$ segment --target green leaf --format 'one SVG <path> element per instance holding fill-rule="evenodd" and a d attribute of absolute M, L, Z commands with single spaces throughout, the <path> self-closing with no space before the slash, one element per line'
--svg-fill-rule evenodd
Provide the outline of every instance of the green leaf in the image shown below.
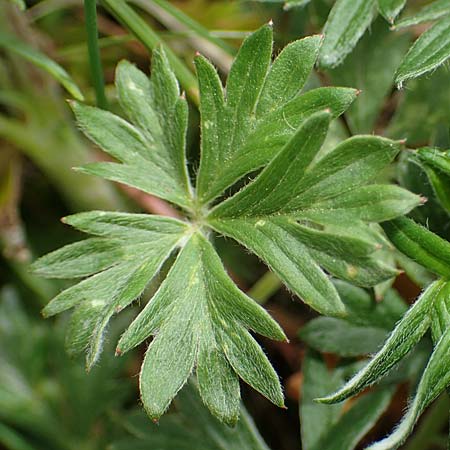
<path fill-rule="evenodd" d="M 208 62 L 200 58 L 196 64 L 199 78 L 199 85 L 201 97 L 202 127 L 202 140 L 204 132 L 206 141 L 202 145 L 202 150 L 199 174 L 197 183 L 200 199 L 204 196 L 210 188 L 219 168 L 223 169 L 223 165 L 235 155 L 249 132 L 254 126 L 257 103 L 264 85 L 265 79 L 270 67 L 272 51 L 273 35 L 271 25 L 265 25 L 245 39 L 232 66 L 226 83 L 226 107 L 224 102 L 221 84 L 215 71 Z M 215 116 L 215 122 L 211 123 L 211 118 Z"/>
<path fill-rule="evenodd" d="M 450 384 L 450 372 L 448 369 L 450 362 L 448 350 L 450 343 L 450 329 L 447 329 L 435 347 L 421 378 L 417 391 L 409 406 L 407 413 L 403 416 L 402 420 L 394 432 L 382 440 L 371 445 L 367 450 L 388 450 L 398 448 L 406 439 L 412 431 L 414 426 L 422 413 L 428 405 L 438 397 Z"/>
<path fill-rule="evenodd" d="M 266 216 L 279 213 L 287 203 L 298 195 L 298 188 L 307 169 L 320 149 L 325 139 L 331 117 L 328 112 L 314 114 L 304 122 L 296 133 L 283 148 L 280 152 L 265 168 L 255 181 L 249 184 L 236 195 L 217 206 L 210 215 L 211 218 L 236 217 L 243 216 L 251 217 Z"/>
<path fill-rule="evenodd" d="M 400 273 L 395 269 L 374 258 L 354 258 L 356 257 L 337 258 L 327 253 L 311 249 L 311 256 L 328 272 L 336 277 L 362 287 L 371 287 L 397 276 Z"/>
<path fill-rule="evenodd" d="M 246 174 L 263 166 L 271 160 L 292 137 L 304 120 L 317 112 L 330 109 L 333 119 L 344 112 L 357 96 L 357 90 L 348 88 L 317 88 L 293 99 L 273 112 L 266 115 L 255 125 L 255 129 L 250 133 L 241 149 L 218 173 L 215 181 L 208 194 L 204 196 L 204 202 L 212 200 L 224 190 Z"/>
<path fill-rule="evenodd" d="M 320 440 L 314 450 L 338 450 L 345 449 L 352 450 L 356 448 L 359 442 L 371 429 L 375 424 L 379 418 L 388 408 L 395 390 L 389 388 L 378 389 L 363 396 L 352 405 L 349 411 L 344 414 L 337 423 L 333 425 L 326 436 Z"/>
<path fill-rule="evenodd" d="M 320 222 L 325 221 L 332 221 L 336 216 L 343 220 L 353 221 L 352 220 L 371 222 L 382 222 L 402 215 L 407 213 L 423 202 L 422 198 L 404 189 L 394 185 L 370 185 L 357 188 L 331 199 L 313 204 L 309 209 L 302 210 L 298 215 L 298 217 Z"/>
<path fill-rule="evenodd" d="M 189 183 L 185 158 L 185 138 L 187 123 L 187 114 L 186 101 L 181 98 L 177 81 L 162 50 L 158 49 L 153 52 L 152 65 L 152 75 L 150 79 L 133 65 L 125 61 L 120 62 L 116 71 L 116 83 L 119 101 L 128 118 L 151 144 L 151 152 L 156 164 L 163 167 L 183 192 L 189 193 Z"/>
<path fill-rule="evenodd" d="M 386 166 L 391 162 L 401 149 L 401 143 L 374 136 L 356 136 L 346 140 L 317 162 L 304 176 L 298 189 L 299 194 L 285 206 L 284 211 L 294 211 L 304 209 L 314 204 L 342 194 L 372 179 Z"/>
<path fill-rule="evenodd" d="M 225 98 L 220 80 L 213 66 L 202 57 L 195 58 L 201 96 L 201 124 L 202 134 L 200 166 L 197 181 L 197 190 L 201 203 L 208 203 L 243 176 L 267 163 L 289 139 L 304 119 L 316 112 L 329 108 L 335 117 L 341 114 L 355 98 L 355 91 L 350 89 L 318 89 L 298 96 L 315 62 L 321 40 L 320 36 L 314 36 L 293 42 L 284 49 L 271 65 L 272 32 L 270 26 L 265 26 L 245 40 L 228 78 Z"/>
<path fill-rule="evenodd" d="M 384 341 L 388 332 L 384 329 L 367 326 L 355 325 L 345 320 L 328 317 L 320 317 L 310 321 L 301 329 L 299 334 L 300 338 L 317 351 L 336 354 L 345 357 L 349 357 L 367 354 L 376 352 Z"/>
<path fill-rule="evenodd" d="M 222 450 L 225 442 L 228 450 L 270 450 L 264 442 L 250 416 L 244 407 L 240 404 L 240 421 L 233 427 L 229 427 L 218 421 L 204 406 L 195 383 L 191 380 L 180 392 L 175 402 L 175 410 L 163 417 L 157 425 L 149 426 L 148 417 L 139 412 L 130 413 L 125 419 L 125 427 L 130 433 L 130 437 L 120 439 L 110 446 L 111 450 L 142 450 L 153 448 L 164 450 Z"/>
<path fill-rule="evenodd" d="M 74 98 L 81 101 L 84 99 L 83 95 L 73 79 L 70 76 L 61 66 L 41 52 L 16 39 L 12 36 L 8 34 L 0 33 L 0 47 L 20 56 L 41 69 L 45 71 L 58 81 L 72 96 Z M 23 3 L 18 0 L 18 4 Z"/>
<path fill-rule="evenodd" d="M 441 206 L 450 214 L 450 159 L 447 154 L 442 152 L 437 149 L 424 148 L 417 151 L 417 158 L 418 162 L 425 172 L 436 196 Z"/>
<path fill-rule="evenodd" d="M 120 241 L 104 239 L 92 238 L 65 246 L 62 248 L 44 256 L 35 262 L 32 266 L 33 272 L 37 275 L 50 278 L 74 278 L 88 276 L 108 268 L 115 264 L 118 259 L 123 258 L 124 254 Z"/>
<path fill-rule="evenodd" d="M 407 306 L 405 302 L 394 289 L 389 289 L 386 293 L 382 301 L 377 301 L 370 295 L 368 291 L 341 280 L 332 280 L 349 313 L 346 319 L 353 324 L 391 330 L 407 310 Z"/>
<path fill-rule="evenodd" d="M 340 65 L 329 72 L 333 85 L 355 87 L 361 90 L 358 100 L 352 104 L 346 113 L 346 118 L 352 134 L 363 133 L 370 134 L 374 132 L 377 122 L 381 115 L 387 100 L 391 94 L 394 81 L 394 75 L 402 59 L 410 45 L 410 38 L 406 35 L 400 35 L 389 30 L 384 20 L 374 20 L 370 28 L 370 32 L 366 33 L 346 59 L 344 64 Z M 386 53 L 386 48 L 390 49 Z"/>
<path fill-rule="evenodd" d="M 441 338 L 445 331 L 450 328 L 450 284 L 446 283 L 441 292 L 439 300 L 435 302 L 434 309 L 432 312 L 432 321 L 431 325 L 432 337 L 433 343 L 436 345 Z"/>
<path fill-rule="evenodd" d="M 187 121 L 187 104 L 185 99 L 180 97 L 178 85 L 165 57 L 164 51 L 154 51 L 152 76 L 150 80 L 130 63 L 123 62 L 119 64 L 116 76 L 116 82 L 120 103 L 134 125 L 109 112 L 77 103 L 71 104 L 79 126 L 90 139 L 104 150 L 124 164 L 106 163 L 95 163 L 82 167 L 82 171 L 133 186 L 145 192 L 156 195 L 186 208 L 191 205 L 191 190 L 187 171 L 185 154 Z"/>
<path fill-rule="evenodd" d="M 450 175 L 450 155 L 448 151 L 443 151 L 437 148 L 427 147 L 419 148 L 415 154 L 415 155 L 419 161 L 438 170 L 443 172 L 448 175 Z"/>
<path fill-rule="evenodd" d="M 435 301 L 444 285 L 443 281 L 437 281 L 428 287 L 411 308 L 407 312 L 395 328 L 380 351 L 371 359 L 369 363 L 334 394 L 318 399 L 321 403 L 334 403 L 342 401 L 356 394 L 377 381 L 390 371 L 392 367 L 405 356 L 422 337 L 429 328 L 431 321 L 429 313 Z"/>
<path fill-rule="evenodd" d="M 206 192 L 214 181 L 214 175 L 226 159 L 225 148 L 226 142 L 230 137 L 230 132 L 226 115 L 226 106 L 222 84 L 218 75 L 212 64 L 205 58 L 198 55 L 195 59 L 195 63 L 199 84 L 199 88 L 201 93 L 200 100 L 201 132 L 201 157 L 199 171 L 197 178 L 197 189 L 199 197 Z"/>
<path fill-rule="evenodd" d="M 349 409 L 339 405 L 324 405 L 313 401 L 322 391 L 335 389 L 343 381 L 348 372 L 352 371 L 358 363 L 345 365 L 329 370 L 320 356 L 308 350 L 303 362 L 303 371 L 304 377 L 300 401 L 300 419 L 302 442 L 302 448 L 310 450 L 339 450 L 344 449 L 353 450 L 361 439 L 371 428 L 388 406 L 393 393 L 391 388 L 380 389 L 366 395 L 355 401 Z"/>
<path fill-rule="evenodd" d="M 388 22 L 392 24 L 394 20 L 404 7 L 406 3 L 406 0 L 377 0 L 378 8 L 380 13 Z"/>
<path fill-rule="evenodd" d="M 230 147 L 239 143 L 242 136 L 245 130 L 249 125 L 249 121 L 254 114 L 263 88 L 266 77 L 270 67 L 272 53 L 273 33 L 271 25 L 265 25 L 245 39 L 234 61 L 227 79 L 226 87 L 227 105 L 233 118 L 234 125 L 239 129 L 232 131 L 231 142 L 227 143 Z"/>
<path fill-rule="evenodd" d="M 256 115 L 260 117 L 275 110 L 281 105 L 291 100 L 301 91 L 315 64 L 322 40 L 322 36 L 312 36 L 292 42 L 283 49 L 277 57 L 271 67 L 267 75 L 263 88 L 259 97 L 256 111 Z"/>
<path fill-rule="evenodd" d="M 409 79 L 418 77 L 437 68 L 445 62 L 450 56 L 450 14 L 441 19 L 417 39 L 406 55 L 397 71 L 395 81 L 400 86 Z"/>
<path fill-rule="evenodd" d="M 265 25 L 245 39 L 231 68 L 226 85 L 226 106 L 223 97 L 223 93 L 220 81 L 213 67 L 202 58 L 197 58 L 196 66 L 198 75 L 201 100 L 202 128 L 202 140 L 205 133 L 205 142 L 202 142 L 200 168 L 197 183 L 200 198 L 205 196 L 216 178 L 218 173 L 227 162 L 233 159 L 250 131 L 255 126 L 257 105 L 271 62 L 273 34 L 271 25 Z"/>
<path fill-rule="evenodd" d="M 98 212 L 85 213 L 65 218 L 66 222 L 95 237 L 57 250 L 35 264 L 35 270 L 44 275 L 87 278 L 62 292 L 43 310 L 46 316 L 75 308 L 67 331 L 67 347 L 72 354 L 86 351 L 88 369 L 97 361 L 110 318 L 137 298 L 152 293 L 152 297 L 121 338 L 116 351 L 122 354 L 151 337 L 139 378 L 143 404 L 151 418 L 157 421 L 195 370 L 201 398 L 211 412 L 223 422 L 234 425 L 239 416 L 240 378 L 276 404 L 283 407 L 283 396 L 278 377 L 250 331 L 275 339 L 285 339 L 284 333 L 265 310 L 238 289 L 225 270 L 211 242 L 215 231 L 236 240 L 259 256 L 292 291 L 319 312 L 336 317 L 357 316 L 357 308 L 347 310 L 327 272 L 369 287 L 398 273 L 382 261 L 389 260 L 380 249 L 389 244 L 378 226 L 366 223 L 402 215 L 418 203 L 418 198 L 399 188 L 366 184 L 390 164 L 400 149 L 402 143 L 372 136 L 353 137 L 336 146 L 336 132 L 323 146 L 331 120 L 343 113 L 358 93 L 350 88 L 319 88 L 300 94 L 317 56 L 321 38 L 316 36 L 292 43 L 271 63 L 272 27 L 264 26 L 245 40 L 234 63 L 225 90 L 215 69 L 204 57 L 195 58 L 200 90 L 201 151 L 195 191 L 191 187 L 186 165 L 187 106 L 163 51 L 154 51 L 150 78 L 128 63 L 120 63 L 115 79 L 119 101 L 127 119 L 76 103 L 73 107 L 86 134 L 119 162 L 99 162 L 82 170 L 130 185 L 180 206 L 184 221 L 148 215 Z M 229 200 L 224 191 L 231 186 L 235 193 L 239 179 L 260 168 L 258 175 Z M 313 219 L 301 216 L 302 212 L 318 209 L 339 210 Z M 210 204 L 222 194 L 226 198 L 216 206 Z"/>
<path fill-rule="evenodd" d="M 341 413 L 342 405 L 326 405 L 320 404 L 314 401 L 323 391 L 331 391 L 337 389 L 343 381 L 341 371 L 337 370 L 331 372 L 327 367 L 320 355 L 308 349 L 303 360 L 302 368 L 303 376 L 303 380 L 299 405 L 302 448 L 309 449 L 313 449 L 322 436 L 326 435 L 332 426 L 338 419 Z"/>
<path fill-rule="evenodd" d="M 413 15 L 400 20 L 395 23 L 395 28 L 401 28 L 416 25 L 438 19 L 450 13 L 450 0 L 435 0 L 430 3 L 422 8 L 419 12 Z"/>
<path fill-rule="evenodd" d="M 382 224 L 383 228 L 391 242 L 404 254 L 431 271 L 445 277 L 450 277 L 450 244 L 446 241 L 424 227 L 405 217 L 401 217 Z"/>
<path fill-rule="evenodd" d="M 141 394 L 145 409 L 151 418 L 156 419 L 162 415 L 176 394 L 186 381 L 195 366 L 197 371 L 200 392 L 211 412 L 226 423 L 235 423 L 239 413 L 239 388 L 237 375 L 276 404 L 283 405 L 283 397 L 278 379 L 266 356 L 246 328 L 276 339 L 285 339 L 283 332 L 264 310 L 239 290 L 227 275 L 218 256 L 209 242 L 199 234 L 194 234 L 182 249 L 168 275 L 155 295 L 123 335 L 118 345 L 118 352 L 122 353 L 139 344 L 151 334 L 156 335 L 147 351 L 140 377 Z M 179 293 L 180 285 L 185 288 Z M 179 292 L 174 298 L 173 292 Z"/>
<path fill-rule="evenodd" d="M 109 213 L 101 211 L 86 212 L 65 218 L 66 222 L 83 231 L 103 237 L 94 238 L 64 247 L 37 260 L 32 267 L 39 274 L 51 277 L 78 277 L 88 275 L 92 276 L 65 290 L 55 297 L 42 311 L 45 316 L 53 315 L 76 306 L 77 310 L 72 319 L 69 333 L 68 346 L 73 354 L 88 349 L 87 366 L 91 367 L 99 356 L 105 328 L 112 315 L 126 307 L 139 296 L 170 254 L 180 243 L 187 231 L 186 225 L 178 220 L 156 216 L 120 213 Z"/>
<path fill-rule="evenodd" d="M 330 13 L 323 31 L 325 36 L 319 57 L 319 62 L 321 66 L 329 68 L 339 65 L 351 51 L 362 36 L 373 20 L 375 9 L 375 0 L 337 0 Z"/>
<path fill-rule="evenodd" d="M 341 316 L 345 313 L 345 309 L 333 285 L 311 256 L 309 250 L 291 233 L 289 224 L 280 220 L 237 220 L 220 220 L 210 221 L 211 225 L 218 231 L 235 239 L 257 255 L 278 275 L 288 288 L 294 291 L 303 301 L 322 314 L 336 316 Z"/>

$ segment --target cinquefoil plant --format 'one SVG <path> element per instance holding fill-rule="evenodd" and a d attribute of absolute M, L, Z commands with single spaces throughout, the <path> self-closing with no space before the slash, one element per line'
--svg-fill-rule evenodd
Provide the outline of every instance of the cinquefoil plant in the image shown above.
<path fill-rule="evenodd" d="M 96 362 L 109 319 L 139 297 L 164 264 L 176 258 L 155 294 L 123 335 L 116 350 L 119 355 L 153 336 L 141 368 L 140 385 L 143 404 L 151 419 L 158 419 L 195 369 L 202 400 L 220 420 L 233 424 L 239 416 L 239 377 L 280 407 L 284 404 L 280 382 L 266 356 L 249 331 L 282 341 L 286 336 L 269 314 L 237 287 L 227 273 L 212 243 L 215 232 L 234 239 L 260 257 L 298 297 L 322 314 L 345 317 L 346 310 L 326 272 L 362 286 L 371 286 L 393 277 L 397 272 L 376 259 L 376 251 L 386 243 L 377 228 L 368 223 L 385 221 L 406 213 L 421 203 L 420 197 L 394 185 L 367 184 L 399 153 L 403 143 L 373 136 L 357 136 L 346 140 L 333 149 L 322 148 L 330 123 L 354 101 L 358 91 L 347 88 L 322 88 L 300 93 L 320 51 L 321 37 L 313 36 L 289 44 L 272 63 L 272 27 L 267 24 L 245 40 L 234 62 L 224 89 L 214 67 L 200 55 L 195 60 L 200 92 L 201 130 L 201 160 L 193 185 L 185 157 L 188 107 L 162 49 L 153 53 L 151 79 L 130 64 L 122 61 L 117 68 L 116 84 L 119 101 L 129 121 L 105 111 L 78 103 L 71 104 L 83 133 L 119 162 L 99 162 L 82 167 L 81 171 L 126 184 L 175 204 L 180 210 L 182 220 L 145 214 L 93 211 L 66 217 L 63 221 L 95 237 L 63 247 L 35 262 L 33 270 L 46 277 L 87 278 L 59 294 L 44 309 L 45 317 L 75 308 L 68 332 L 68 347 L 71 352 L 87 351 L 87 368 Z M 258 175 L 233 196 L 223 194 L 245 175 L 259 170 Z"/>

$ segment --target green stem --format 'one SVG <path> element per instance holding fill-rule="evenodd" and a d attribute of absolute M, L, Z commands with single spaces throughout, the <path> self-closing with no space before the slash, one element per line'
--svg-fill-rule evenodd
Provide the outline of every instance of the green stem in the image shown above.
<path fill-rule="evenodd" d="M 278 276 L 273 273 L 268 271 L 257 281 L 247 293 L 253 299 L 260 304 L 265 304 L 280 288 L 282 284 Z"/>
<path fill-rule="evenodd" d="M 95 90 L 96 96 L 97 106 L 104 109 L 108 109 L 108 104 L 105 93 L 105 86 L 98 42 L 97 15 L 96 4 L 96 0 L 84 0 L 85 21 L 86 25 L 88 50 L 91 75 Z"/>
<path fill-rule="evenodd" d="M 177 77 L 190 99 L 197 105 L 199 105 L 199 95 L 197 81 L 193 74 L 170 48 L 163 42 L 158 34 L 128 5 L 122 0 L 102 0 L 102 4 L 109 10 L 111 14 L 125 26 L 137 39 L 143 43 L 148 50 L 152 51 L 159 45 L 163 47 L 171 65 Z"/>
<path fill-rule="evenodd" d="M 427 450 L 432 444 L 433 440 L 439 433 L 447 421 L 450 403 L 447 395 L 442 395 L 433 405 L 428 411 L 424 417 L 420 425 L 414 435 L 410 438 L 408 443 L 404 448 L 404 450 Z"/>

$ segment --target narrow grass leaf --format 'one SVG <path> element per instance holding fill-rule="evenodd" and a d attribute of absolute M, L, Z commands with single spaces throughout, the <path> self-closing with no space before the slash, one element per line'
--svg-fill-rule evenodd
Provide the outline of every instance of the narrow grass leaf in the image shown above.
<path fill-rule="evenodd" d="M 41 69 L 45 71 L 58 81 L 75 99 L 80 101 L 84 100 L 83 95 L 75 82 L 65 70 L 61 66 L 44 54 L 30 46 L 8 34 L 0 33 L 0 47 L 20 56 Z"/>

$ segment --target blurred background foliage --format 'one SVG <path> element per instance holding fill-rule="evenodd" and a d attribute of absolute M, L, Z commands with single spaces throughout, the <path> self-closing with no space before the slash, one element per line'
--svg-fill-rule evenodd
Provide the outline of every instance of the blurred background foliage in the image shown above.
<path fill-rule="evenodd" d="M 104 157 L 79 134 L 65 99 L 83 96 L 91 105 L 99 101 L 88 53 L 85 15 L 82 0 L 0 1 L 0 437 L 0 448 L 11 450 L 64 449 L 178 449 L 261 449 L 288 450 L 300 447 L 299 397 L 303 397 L 300 413 L 304 420 L 302 439 L 304 448 L 348 450 L 369 432 L 360 445 L 386 433 L 400 417 L 409 393 L 431 349 L 427 342 L 360 407 L 367 415 L 356 433 L 357 402 L 350 417 L 339 409 L 314 404 L 311 398 L 340 384 L 346 372 L 354 370 L 355 357 L 373 352 L 412 299 L 429 280 L 429 274 L 398 254 L 398 262 L 409 276 L 401 275 L 394 284 L 381 287 L 379 292 L 393 309 L 389 323 L 362 321 L 360 328 L 337 322 L 320 324 L 312 311 L 296 301 L 267 273 L 265 266 L 230 241 L 220 240 L 217 247 L 238 284 L 268 308 L 292 340 L 289 345 L 260 339 L 285 384 L 288 410 L 279 410 L 243 385 L 243 396 L 248 411 L 235 429 L 228 429 L 213 419 L 200 403 L 193 383 L 186 387 L 170 412 L 157 427 L 137 408 L 137 375 L 143 348 L 126 358 L 114 359 L 112 348 L 88 376 L 81 362 L 69 358 L 64 351 L 64 329 L 67 318 L 43 321 L 38 310 L 67 283 L 48 281 L 30 275 L 26 267 L 33 258 L 80 238 L 78 233 L 63 226 L 58 219 L 72 212 L 90 209 L 174 213 L 164 203 L 136 191 L 73 171 L 73 167 Z M 124 58 L 149 72 L 150 50 L 160 41 L 172 51 L 171 58 L 179 78 L 190 99 L 189 160 L 194 171 L 197 166 L 199 141 L 197 99 L 192 59 L 197 51 L 207 55 L 225 77 L 240 41 L 248 32 L 273 19 L 277 51 L 292 40 L 321 31 L 334 1 L 314 0 L 304 7 L 284 10 L 275 2 L 188 0 L 181 1 L 147 0 L 103 0 L 98 5 L 98 34 L 105 88 L 104 104 L 118 112 L 113 85 L 115 65 Z M 394 138 L 406 138 L 411 149 L 429 145 L 443 149 L 450 149 L 450 77 L 445 66 L 424 77 L 411 81 L 402 92 L 394 88 L 394 73 L 412 41 L 422 31 L 415 28 L 391 32 L 386 22 L 378 18 L 340 67 L 315 72 L 309 81 L 309 87 L 332 84 L 359 88 L 363 92 L 341 121 L 336 121 L 328 138 L 329 146 L 355 133 L 376 133 Z M 428 197 L 428 204 L 414 212 L 414 218 L 449 240 L 448 173 L 406 151 L 389 173 L 382 176 Z M 443 448 L 446 438 L 439 433 L 444 425 L 441 418 L 436 432 L 424 441 L 420 425 L 407 449 Z M 340 285 L 346 303 L 373 301 L 371 292 Z M 327 388 L 318 385 L 311 368 L 323 372 L 329 381 Z M 428 414 L 438 416 L 439 411 L 448 409 L 448 399 L 440 399 Z M 334 443 L 328 430 L 348 436 L 349 442 Z M 113 324 L 111 343 L 122 330 L 123 317 Z M 344 339 L 337 348 L 322 351 L 337 335 Z M 305 340 L 312 349 L 321 349 L 323 356 L 305 348 Z M 387 409 L 387 414 L 374 426 L 377 419 Z M 394 393 L 393 384 L 401 387 Z"/>

